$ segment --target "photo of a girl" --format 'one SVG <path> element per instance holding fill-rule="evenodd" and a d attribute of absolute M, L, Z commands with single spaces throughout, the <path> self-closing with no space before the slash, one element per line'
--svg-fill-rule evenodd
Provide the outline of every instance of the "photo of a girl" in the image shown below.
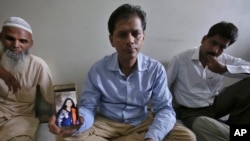
<path fill-rule="evenodd" d="M 63 103 L 60 109 L 57 114 L 57 125 L 60 127 L 69 126 L 73 126 L 78 124 L 77 113 L 77 108 L 74 102 L 71 98 L 66 98 Z"/>

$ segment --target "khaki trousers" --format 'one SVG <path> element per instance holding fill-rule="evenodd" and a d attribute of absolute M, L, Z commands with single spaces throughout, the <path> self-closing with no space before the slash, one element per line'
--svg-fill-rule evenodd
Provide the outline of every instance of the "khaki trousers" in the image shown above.
<path fill-rule="evenodd" d="M 146 133 L 153 120 L 153 116 L 151 115 L 144 121 L 140 124 L 138 126 L 134 126 L 127 124 L 120 123 L 112 121 L 102 116 L 98 115 L 92 128 L 80 134 L 75 137 L 67 137 L 63 138 L 58 136 L 56 141 L 143 141 Z M 196 138 L 192 131 L 185 127 L 181 125 L 175 125 L 174 127 L 165 138 L 164 141 L 196 141 Z"/>
<path fill-rule="evenodd" d="M 19 116 L 21 117 L 16 117 L 11 119 L 7 119 L 3 117 L 0 117 L 0 141 L 33 141 L 34 135 L 36 131 L 38 123 L 38 120 L 32 117 L 31 117 Z"/>
<path fill-rule="evenodd" d="M 33 141 L 31 137 L 24 135 L 25 136 L 21 136 L 15 137 L 7 141 Z"/>

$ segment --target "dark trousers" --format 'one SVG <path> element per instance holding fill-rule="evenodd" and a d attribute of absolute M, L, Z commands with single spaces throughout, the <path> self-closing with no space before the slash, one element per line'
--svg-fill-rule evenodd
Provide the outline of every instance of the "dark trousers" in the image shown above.
<path fill-rule="evenodd" d="M 183 122 L 188 128 L 192 129 L 192 125 L 195 119 L 200 116 L 205 116 L 217 119 L 224 116 L 229 114 L 229 119 L 225 122 L 228 124 L 240 125 L 241 124 L 250 125 L 250 78 L 246 78 L 230 86 L 223 89 L 215 99 L 213 105 L 207 107 L 195 108 L 190 108 L 182 106 L 177 107 L 176 110 L 177 115 L 178 115 Z"/>

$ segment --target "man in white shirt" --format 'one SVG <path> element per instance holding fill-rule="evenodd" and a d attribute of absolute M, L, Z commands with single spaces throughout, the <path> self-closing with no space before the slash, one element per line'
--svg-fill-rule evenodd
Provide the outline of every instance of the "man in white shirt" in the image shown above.
<path fill-rule="evenodd" d="M 197 141 L 206 141 L 229 140 L 229 125 L 250 125 L 250 77 L 250 62 L 223 53 L 223 51 L 236 41 L 238 34 L 238 29 L 234 24 L 227 22 L 220 22 L 210 27 L 208 34 L 203 37 L 201 41 L 201 46 L 197 48 L 193 48 L 183 52 L 173 58 L 170 62 L 167 68 L 168 86 L 173 88 L 173 94 L 178 108 L 176 108 L 177 114 L 187 127 L 193 130 L 197 137 Z M 225 77 L 231 77 L 242 79 L 242 80 L 222 90 Z M 218 119 L 228 114 L 230 114 L 229 119 L 225 122 L 218 121 Z"/>

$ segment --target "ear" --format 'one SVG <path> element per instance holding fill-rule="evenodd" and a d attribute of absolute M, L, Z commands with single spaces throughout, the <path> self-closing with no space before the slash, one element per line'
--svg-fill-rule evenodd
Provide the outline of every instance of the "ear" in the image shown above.
<path fill-rule="evenodd" d="M 30 39 L 29 44 L 29 48 L 28 49 L 32 48 L 33 46 L 33 41 L 34 43 L 33 39 Z"/>
<path fill-rule="evenodd" d="M 33 47 L 34 42 L 32 38 L 30 45 L 30 48 Z"/>
<path fill-rule="evenodd" d="M 111 34 L 109 36 L 109 40 L 112 46 L 113 47 L 114 47 L 113 42 L 113 38 Z"/>
<path fill-rule="evenodd" d="M 143 42 L 145 38 L 145 32 L 143 30 L 143 40 L 142 38 Z"/>
<path fill-rule="evenodd" d="M 206 34 L 205 37 L 204 35 L 201 41 L 201 45 L 207 38 Z"/>

